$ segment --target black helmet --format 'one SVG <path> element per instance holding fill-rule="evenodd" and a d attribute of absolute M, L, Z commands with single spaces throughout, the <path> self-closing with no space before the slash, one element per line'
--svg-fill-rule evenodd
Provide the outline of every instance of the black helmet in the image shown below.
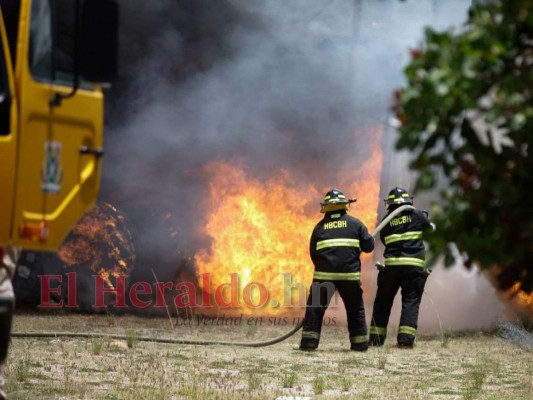
<path fill-rule="evenodd" d="M 323 213 L 327 212 L 332 211 L 347 209 L 347 204 L 357 201 L 354 199 L 347 199 L 343 192 L 338 189 L 332 189 L 326 193 L 324 197 L 324 201 L 320 203 L 321 207 L 321 212 Z"/>
<path fill-rule="evenodd" d="M 390 206 L 407 204 L 412 205 L 413 203 L 413 197 L 409 195 L 405 189 L 398 187 L 396 187 L 390 191 L 387 198 L 384 200 L 387 210 Z"/>

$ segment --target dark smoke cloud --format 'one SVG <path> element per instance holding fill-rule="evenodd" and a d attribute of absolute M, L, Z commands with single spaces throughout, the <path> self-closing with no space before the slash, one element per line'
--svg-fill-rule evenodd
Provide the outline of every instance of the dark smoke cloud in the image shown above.
<path fill-rule="evenodd" d="M 219 158 L 228 160 L 241 159 L 249 172 L 260 177 L 269 176 L 280 168 L 289 168 L 300 181 L 332 181 L 339 165 L 353 158 L 355 166 L 366 161 L 369 153 L 368 142 L 364 137 L 354 139 L 352 133 L 363 123 L 380 122 L 382 110 L 374 117 L 358 112 L 352 74 L 354 60 L 353 9 L 347 2 L 291 2 L 286 10 L 284 2 L 196 1 L 155 2 L 129 1 L 122 4 L 125 23 L 122 34 L 122 68 L 124 77 L 109 94 L 111 100 L 108 113 L 109 124 L 103 198 L 112 200 L 140 222 L 144 236 L 154 238 L 149 249 L 160 253 L 168 241 L 159 227 L 160 221 L 146 212 L 152 207 L 163 213 L 170 212 L 176 216 L 177 225 L 187 227 L 179 245 L 187 249 L 191 237 L 189 227 L 202 217 L 198 199 L 205 195 L 206 182 L 201 170 L 207 162 Z M 132 203 L 141 203 L 142 214 L 132 209 Z M 335 25 L 335 19 L 340 19 L 344 26 L 339 30 Z"/>
<path fill-rule="evenodd" d="M 106 150 L 103 199 L 109 199 L 139 220 L 143 236 L 154 238 L 153 251 L 161 252 L 167 244 L 166 232 L 159 229 L 160 222 L 147 212 L 172 213 L 176 226 L 186 228 L 178 244 L 187 249 L 196 247 L 188 228 L 202 217 L 198 199 L 205 195 L 206 178 L 201 172 L 204 165 L 213 159 L 242 160 L 247 171 L 260 178 L 269 176 L 280 168 L 287 168 L 299 181 L 316 183 L 319 188 L 335 182 L 338 167 L 350 161 L 355 169 L 369 158 L 371 138 L 352 133 L 386 121 L 392 91 L 401 83 L 401 67 L 407 60 L 407 47 L 417 45 L 424 24 L 438 24 L 443 19 L 457 24 L 468 1 L 398 1 L 304 0 L 281 1 L 217 0 L 158 1 L 122 0 L 121 78 L 108 94 Z M 132 203 L 141 209 L 132 210 Z"/>
<path fill-rule="evenodd" d="M 424 26 L 460 27 L 466 18 L 469 0 L 382 0 L 172 0 L 122 0 L 121 55 L 121 78 L 108 93 L 106 151 L 102 200 L 112 202 L 126 214 L 134 227 L 138 252 L 138 263 L 145 267 L 173 269 L 182 258 L 189 256 L 206 244 L 193 234 L 204 221 L 201 205 L 208 186 L 202 170 L 206 163 L 216 159 L 241 160 L 249 173 L 260 178 L 269 176 L 280 168 L 287 168 L 300 181 L 323 187 L 335 181 L 338 167 L 350 160 L 355 168 L 364 163 L 370 155 L 369 137 L 352 133 L 387 121 L 392 91 L 402 84 L 402 68 L 408 60 L 408 48 L 416 47 L 421 40 Z"/>

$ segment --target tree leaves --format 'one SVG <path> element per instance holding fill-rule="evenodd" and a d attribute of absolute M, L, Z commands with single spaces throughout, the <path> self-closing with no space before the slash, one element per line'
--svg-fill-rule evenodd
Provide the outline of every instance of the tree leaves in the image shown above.
<path fill-rule="evenodd" d="M 453 248 L 465 258 L 466 266 L 475 263 L 480 267 L 494 270 L 503 289 L 519 281 L 524 291 L 533 292 L 533 240 L 531 232 L 533 227 L 532 207 L 525 191 L 533 187 L 533 164 L 531 160 L 533 125 L 533 0 L 507 0 L 471 7 L 468 26 L 461 32 L 426 30 L 423 48 L 411 50 L 411 61 L 404 71 L 408 84 L 395 94 L 396 101 L 393 110 L 401 124 L 396 144 L 398 150 L 410 150 L 414 156 L 410 167 L 418 173 L 414 193 L 440 187 L 441 198 L 432 215 L 439 229 L 427 238 L 434 261 L 438 255 L 444 256 L 445 265 L 452 265 L 454 258 Z M 446 181 L 438 183 L 439 170 Z"/>

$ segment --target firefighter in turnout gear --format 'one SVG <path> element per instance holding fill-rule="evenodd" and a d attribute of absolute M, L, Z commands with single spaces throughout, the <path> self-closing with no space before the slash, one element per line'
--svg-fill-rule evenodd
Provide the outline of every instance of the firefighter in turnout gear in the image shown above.
<path fill-rule="evenodd" d="M 315 226 L 310 239 L 310 255 L 315 268 L 313 280 L 310 290 L 304 320 L 300 346 L 300 350 L 314 350 L 318 348 L 323 318 L 332 297 L 337 290 L 344 303 L 346 310 L 351 350 L 364 351 L 368 350 L 368 339 L 362 290 L 360 278 L 361 273 L 360 252 L 371 252 L 374 248 L 374 239 L 369 233 L 367 227 L 358 219 L 347 214 L 349 204 L 357 200 L 348 199 L 339 189 L 332 189 L 324 196 L 324 201 L 321 205 L 321 213 L 325 214 L 322 220 Z"/>
<path fill-rule="evenodd" d="M 380 230 L 380 238 L 385 247 L 384 253 L 385 267 L 379 270 L 377 284 L 377 291 L 374 303 L 370 329 L 369 344 L 373 346 L 380 346 L 384 344 L 392 305 L 399 288 L 401 288 L 402 306 L 397 341 L 399 347 L 412 348 L 415 340 L 420 305 L 425 285 L 429 272 L 425 267 L 425 247 L 423 241 L 423 232 L 433 228 L 426 212 L 412 208 L 402 211 Z M 394 187 L 385 200 L 388 215 L 398 208 L 404 205 L 413 205 L 412 197 L 403 189 L 399 187 Z"/>

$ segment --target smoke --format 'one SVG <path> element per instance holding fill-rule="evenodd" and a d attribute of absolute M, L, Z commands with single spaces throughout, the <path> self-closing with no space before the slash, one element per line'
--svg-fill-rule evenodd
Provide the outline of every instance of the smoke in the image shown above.
<path fill-rule="evenodd" d="M 201 205 L 207 193 L 207 178 L 203 171 L 206 164 L 217 159 L 239 161 L 251 175 L 262 178 L 287 168 L 300 183 L 312 182 L 323 188 L 336 181 L 338 167 L 350 162 L 355 170 L 369 158 L 371 138 L 353 133 L 387 121 L 392 91 L 402 84 L 402 68 L 408 60 L 408 49 L 418 46 L 425 26 L 460 28 L 465 19 L 470 0 L 381 0 L 267 0 L 163 0 L 159 1 L 121 0 L 121 78 L 107 94 L 106 117 L 106 156 L 104 162 L 102 200 L 111 202 L 124 212 L 134 227 L 139 263 L 147 270 L 175 268 L 177 260 L 189 257 L 205 244 L 196 234 L 205 220 Z M 428 289 L 432 297 L 456 312 L 448 321 L 460 321 L 461 326 L 480 318 L 480 312 L 462 319 L 456 313 L 468 311 L 463 302 L 495 311 L 492 288 L 475 276 L 445 271 L 436 272 Z M 395 182 L 392 175 L 381 184 L 386 188 Z M 440 305 L 441 319 L 449 319 Z"/>
<path fill-rule="evenodd" d="M 144 234 L 158 239 L 153 241 L 162 244 L 166 241 L 157 226 L 152 227 L 145 204 L 157 205 L 158 212 L 179 212 L 179 225 L 187 227 L 181 246 L 189 249 L 190 228 L 203 216 L 197 202 L 205 193 L 204 165 L 213 159 L 241 160 L 249 172 L 257 176 L 269 176 L 280 168 L 289 169 L 298 180 L 314 182 L 319 188 L 335 181 L 339 165 L 351 162 L 355 169 L 369 158 L 369 137 L 354 136 L 352 132 L 383 122 L 387 114 L 392 90 L 400 83 L 401 65 L 405 60 L 408 45 L 414 45 L 421 34 L 421 22 L 437 18 L 451 7 L 431 6 L 426 2 L 321 0 L 311 1 L 216 1 L 200 0 L 151 2 L 122 0 L 121 63 L 122 78 L 108 94 L 106 150 L 103 197 L 126 207 L 137 201 L 147 218 L 141 224 Z"/>

